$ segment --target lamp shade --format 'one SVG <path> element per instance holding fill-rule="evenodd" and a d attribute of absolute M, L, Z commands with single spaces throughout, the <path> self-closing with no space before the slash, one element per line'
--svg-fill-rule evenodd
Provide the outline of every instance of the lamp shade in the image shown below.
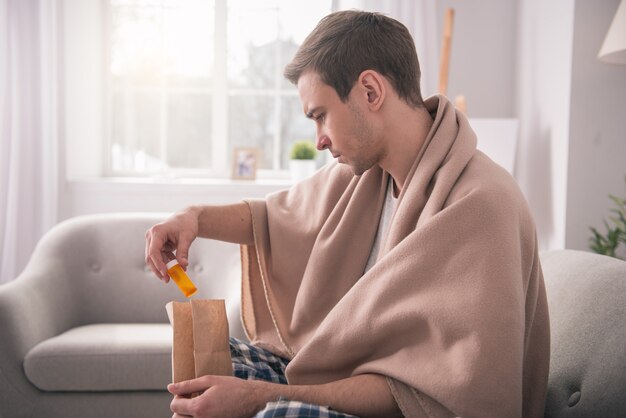
<path fill-rule="evenodd" d="M 626 0 L 622 0 L 619 6 L 611 24 L 599 53 L 598 58 L 600 60 L 607 63 L 620 64 L 626 64 Z"/>

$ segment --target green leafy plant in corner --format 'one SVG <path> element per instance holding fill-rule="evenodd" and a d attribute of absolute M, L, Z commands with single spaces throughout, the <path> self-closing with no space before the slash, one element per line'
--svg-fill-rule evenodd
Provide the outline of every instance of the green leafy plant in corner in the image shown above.
<path fill-rule="evenodd" d="M 311 160 L 315 158 L 317 151 L 313 142 L 306 140 L 302 140 L 294 143 L 291 149 L 290 156 L 291 159 L 300 160 Z"/>
<path fill-rule="evenodd" d="M 619 248 L 620 244 L 626 245 L 626 200 L 610 194 L 609 197 L 614 203 L 616 207 L 610 210 L 613 215 L 609 217 L 610 223 L 605 219 L 604 222 L 606 233 L 602 234 L 595 228 L 591 227 L 592 236 L 589 240 L 589 245 L 591 250 L 597 253 L 617 258 L 623 258 L 616 254 L 616 250 Z"/>

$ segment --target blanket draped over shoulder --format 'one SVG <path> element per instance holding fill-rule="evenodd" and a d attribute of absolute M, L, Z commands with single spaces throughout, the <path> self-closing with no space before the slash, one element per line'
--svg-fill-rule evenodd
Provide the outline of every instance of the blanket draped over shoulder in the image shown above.
<path fill-rule="evenodd" d="M 248 200 L 253 219 L 254 245 L 242 246 L 242 317 L 249 339 L 256 344 L 291 359 L 286 373 L 290 384 L 319 384 L 365 373 L 384 375 L 403 414 L 408 417 L 434 416 L 497 417 L 543 416 L 549 358 L 549 329 L 546 296 L 538 255 L 534 223 L 521 192 L 512 177 L 476 148 L 476 138 L 465 117 L 444 97 L 434 95 L 425 102 L 435 121 L 402 189 L 387 237 L 372 269 L 363 274 L 378 227 L 389 175 L 377 166 L 356 177 L 348 166 L 331 163 L 307 180 L 263 200 Z"/>

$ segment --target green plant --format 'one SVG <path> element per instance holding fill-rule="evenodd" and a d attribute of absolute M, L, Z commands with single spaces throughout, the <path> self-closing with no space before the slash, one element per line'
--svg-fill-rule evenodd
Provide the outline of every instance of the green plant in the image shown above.
<path fill-rule="evenodd" d="M 317 153 L 314 143 L 308 140 L 302 140 L 294 143 L 291 149 L 290 156 L 291 159 L 302 160 L 310 160 L 314 159 Z"/>
<path fill-rule="evenodd" d="M 596 228 L 589 227 L 593 235 L 589 240 L 590 249 L 597 253 L 621 259 L 622 258 L 615 253 L 621 243 L 626 245 L 626 200 L 610 194 L 609 197 L 614 203 L 616 207 L 610 210 L 615 215 L 609 217 L 610 223 L 604 220 L 604 224 L 606 229 L 606 234 L 601 234 Z"/>

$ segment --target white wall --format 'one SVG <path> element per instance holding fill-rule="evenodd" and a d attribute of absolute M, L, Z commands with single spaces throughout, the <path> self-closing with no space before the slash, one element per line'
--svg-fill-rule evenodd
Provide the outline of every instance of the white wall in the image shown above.
<path fill-rule="evenodd" d="M 577 0 L 575 12 L 572 66 L 571 106 L 570 119 L 570 138 L 568 168 L 567 209 L 565 244 L 567 248 L 588 249 L 589 225 L 604 231 L 602 219 L 608 217 L 612 202 L 606 197 L 609 193 L 626 198 L 626 184 L 623 179 L 626 174 L 626 66 L 606 64 L 599 61 L 597 56 L 607 31 L 620 1 L 616 0 L 589 1 Z"/>
<path fill-rule="evenodd" d="M 571 62 L 573 31 L 574 0 L 527 0 L 519 3 L 517 115 L 520 120 L 520 137 L 517 160 L 516 177 L 529 203 L 537 225 L 540 249 L 564 248 L 566 208 L 567 174 L 568 170 L 570 98 Z"/>
<path fill-rule="evenodd" d="M 537 223 L 541 249 L 568 248 L 588 250 L 589 226 L 601 227 L 603 218 L 608 215 L 611 203 L 607 197 L 609 193 L 624 196 L 624 176 L 626 172 L 626 119 L 623 114 L 626 107 L 626 67 L 608 65 L 597 60 L 597 54 L 620 0 L 605 0 L 594 2 L 579 0 L 562 0 L 547 2 L 540 0 L 520 1 L 520 17 L 517 115 L 520 119 L 520 143 L 516 176 L 529 202 Z"/>
<path fill-rule="evenodd" d="M 588 249 L 589 226 L 602 227 L 602 219 L 606 217 L 612 204 L 607 197 L 609 193 L 624 196 L 624 176 L 626 172 L 626 117 L 626 67 L 608 65 L 597 60 L 597 54 L 620 0 L 587 1 L 583 0 L 523 0 L 517 1 L 477 0 L 473 1 L 446 0 L 437 2 L 438 34 L 445 8 L 455 8 L 455 21 L 448 95 L 466 94 L 470 117 L 517 117 L 520 121 L 520 134 L 516 167 L 516 178 L 528 200 L 537 224 L 540 249 L 563 248 Z"/>
<path fill-rule="evenodd" d="M 440 48 L 445 10 L 450 6 L 455 12 L 448 84 L 448 97 L 453 98 L 461 94 L 465 96 L 469 116 L 481 118 L 507 118 L 515 116 L 516 47 L 518 19 L 517 10 L 517 0 L 440 0 L 436 2 L 437 40 L 437 48 Z"/>

